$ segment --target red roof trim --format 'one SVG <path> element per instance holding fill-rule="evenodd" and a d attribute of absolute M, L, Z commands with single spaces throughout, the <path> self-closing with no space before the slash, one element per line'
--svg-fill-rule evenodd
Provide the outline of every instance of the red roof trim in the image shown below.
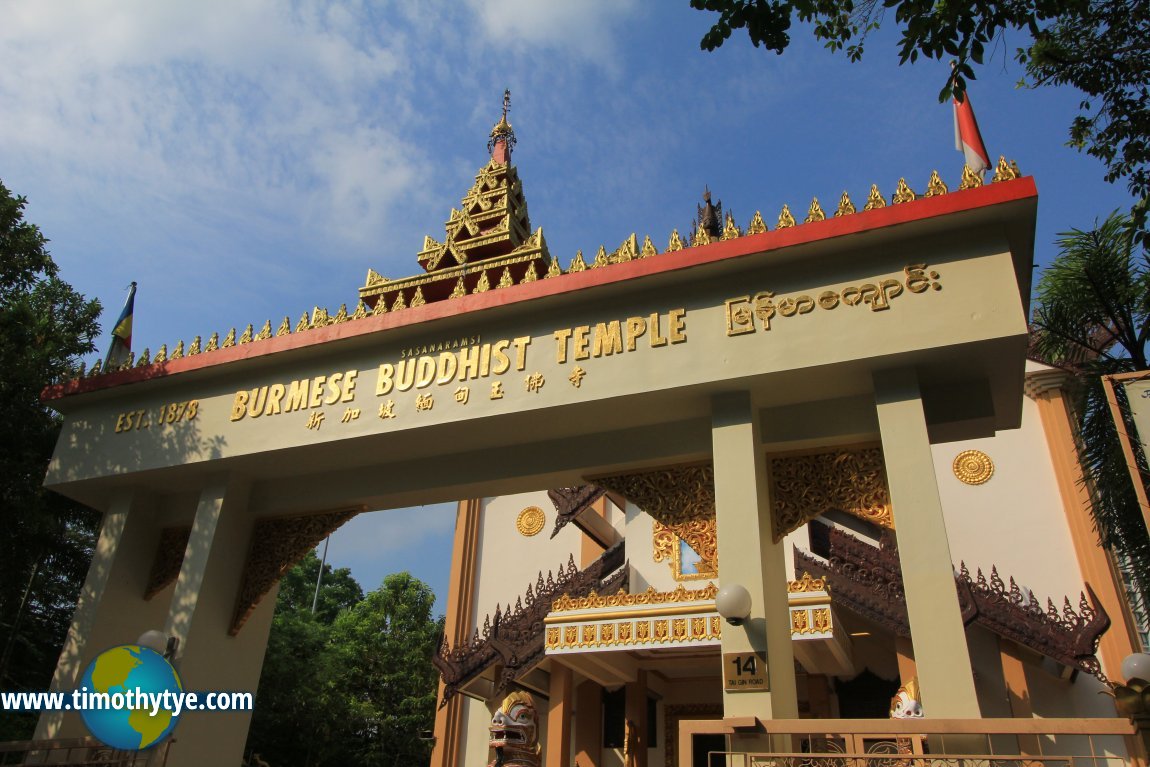
<path fill-rule="evenodd" d="M 273 338 L 183 358 L 45 387 L 41 398 L 46 401 L 222 365 L 444 318 L 581 290 L 637 278 L 830 239 L 1034 197 L 1038 195 L 1032 176 L 877 209 L 739 238 L 586 271 L 480 293 L 307 331 Z"/>

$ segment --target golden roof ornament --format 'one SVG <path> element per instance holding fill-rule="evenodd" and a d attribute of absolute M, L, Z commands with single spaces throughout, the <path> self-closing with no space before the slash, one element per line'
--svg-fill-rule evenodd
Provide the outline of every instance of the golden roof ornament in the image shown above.
<path fill-rule="evenodd" d="M 184 357 L 184 342 L 180 340 L 168 358 L 172 360 L 179 359 Z"/>
<path fill-rule="evenodd" d="M 302 314 L 300 319 L 295 328 L 296 333 L 302 332 L 310 329 L 310 323 L 308 314 L 305 310 Z"/>
<path fill-rule="evenodd" d="M 959 190 L 963 190 L 981 187 L 985 183 L 982 174 L 975 171 L 968 165 L 964 165 Z"/>
<path fill-rule="evenodd" d="M 948 193 L 948 187 L 942 180 L 937 170 L 933 170 L 928 182 L 928 185 L 924 197 L 930 197 L 944 195 Z"/>
<path fill-rule="evenodd" d="M 102 374 L 102 361 L 98 358 L 93 365 L 89 373 L 90 377 Z"/>
<path fill-rule="evenodd" d="M 504 94 L 502 116 L 498 123 L 492 128 L 487 146 L 488 153 L 494 155 L 497 146 L 501 141 L 506 147 L 506 159 L 502 162 L 509 163 L 511 152 L 517 142 L 513 129 L 507 119 L 507 115 L 510 109 L 510 92 L 507 88 Z"/>
<path fill-rule="evenodd" d="M 915 200 L 917 197 L 916 193 L 910 188 L 904 178 L 900 178 L 892 199 L 893 204 L 901 204 Z"/>
<path fill-rule="evenodd" d="M 528 283 L 537 281 L 540 278 L 537 272 L 535 263 L 531 261 L 528 265 L 523 277 L 520 281 L 520 284 Z"/>
<path fill-rule="evenodd" d="M 705 227 L 696 226 L 690 239 L 692 247 L 697 247 L 709 244 L 713 241 L 712 237 L 709 231 Z"/>
<path fill-rule="evenodd" d="M 590 269 L 600 268 L 608 265 L 608 260 L 604 245 L 600 245 L 593 261 L 589 266 Z"/>
<path fill-rule="evenodd" d="M 668 242 L 667 252 L 672 252 L 684 250 L 684 244 L 676 228 L 673 230 Z"/>
<path fill-rule="evenodd" d="M 776 229 L 779 229 L 792 227 L 796 225 L 796 221 L 789 209 L 788 205 L 784 204 L 779 216 Z"/>
<path fill-rule="evenodd" d="M 726 215 L 726 219 L 721 238 L 724 241 L 737 238 L 742 236 L 742 232 L 736 224 L 732 214 L 729 210 Z"/>
<path fill-rule="evenodd" d="M 236 345 L 236 330 L 233 326 L 226 336 L 220 348 L 229 348 Z"/>
<path fill-rule="evenodd" d="M 326 308 L 317 307 L 313 307 L 313 311 L 310 326 L 312 328 L 323 327 L 332 324 L 332 320 L 330 317 Z"/>
<path fill-rule="evenodd" d="M 814 197 L 810 206 L 806 217 L 803 223 L 811 223 L 825 220 L 826 216 L 819 203 L 816 196 Z"/>
<path fill-rule="evenodd" d="M 167 345 L 162 343 L 153 359 L 153 363 L 156 364 L 164 362 L 168 360 L 167 351 Z"/>
<path fill-rule="evenodd" d="M 885 207 L 886 205 L 885 198 L 883 197 L 876 184 L 872 184 L 867 201 L 864 207 L 864 211 L 868 211 Z"/>
<path fill-rule="evenodd" d="M 640 257 L 638 247 L 636 234 L 632 233 L 629 237 L 622 242 L 618 249 L 613 253 L 609 259 L 610 263 L 619 263 L 634 260 Z"/>
<path fill-rule="evenodd" d="M 559 276 L 563 273 L 558 261 L 558 259 L 552 258 L 548 267 L 546 275 L 546 278 L 550 278 Z"/>
<path fill-rule="evenodd" d="M 288 335 L 291 333 L 291 325 L 289 316 L 285 316 L 276 332 L 276 337 Z"/>
<path fill-rule="evenodd" d="M 348 321 L 349 317 L 346 305 L 346 303 L 341 303 L 340 307 L 330 324 L 339 324 Z"/>
<path fill-rule="evenodd" d="M 849 197 L 848 193 L 845 189 L 840 199 L 838 207 L 834 215 L 836 217 L 840 217 L 856 213 L 856 209 Z"/>
<path fill-rule="evenodd" d="M 254 330 L 252 324 L 249 323 L 244 331 L 241 335 L 238 342 L 240 344 L 246 344 L 251 342 L 253 338 L 253 334 Z"/>
<path fill-rule="evenodd" d="M 639 258 L 647 258 L 658 254 L 658 252 L 652 241 L 650 236 L 646 235 L 642 248 L 639 253 Z"/>
<path fill-rule="evenodd" d="M 508 288 L 515 284 L 511 275 L 509 267 L 505 267 L 502 273 L 499 281 L 496 287 L 498 289 Z"/>
<path fill-rule="evenodd" d="M 404 297 L 403 290 L 397 292 L 396 297 L 390 311 L 398 311 L 406 309 L 407 305 Z"/>
<path fill-rule="evenodd" d="M 572 260 L 567 270 L 568 273 L 580 272 L 584 271 L 588 268 L 583 256 L 582 251 L 578 250 L 575 256 Z"/>
<path fill-rule="evenodd" d="M 751 235 L 765 233 L 768 229 L 760 213 L 757 209 L 751 221 L 748 226 L 746 234 Z"/>
<path fill-rule="evenodd" d="M 372 316 L 386 314 L 388 310 L 386 301 L 382 298 L 378 300 L 372 312 Z"/>
<path fill-rule="evenodd" d="M 130 350 L 128 356 L 126 360 L 119 368 L 119 370 L 126 370 L 132 368 L 135 364 L 135 353 Z"/>
<path fill-rule="evenodd" d="M 193 356 L 201 353 L 201 337 L 197 335 L 193 339 L 187 352 L 188 356 Z"/>
<path fill-rule="evenodd" d="M 268 339 L 272 337 L 271 321 L 268 319 L 254 339 L 258 341 Z"/>
<path fill-rule="evenodd" d="M 489 279 L 487 275 L 486 271 L 481 271 L 480 276 L 472 293 L 478 293 L 487 292 L 491 288 Z"/>
<path fill-rule="evenodd" d="M 414 308 L 420 306 L 425 305 L 426 303 L 421 287 L 417 286 L 414 294 L 410 303 L 410 307 Z M 342 312 L 346 315 L 346 311 Z"/>
<path fill-rule="evenodd" d="M 218 350 L 219 346 L 219 336 L 218 332 L 213 332 L 209 339 L 206 347 L 203 351 L 210 352 Z"/>
<path fill-rule="evenodd" d="M 452 292 L 449 296 L 449 299 L 454 299 L 463 297 L 467 295 L 467 292 L 464 280 L 461 276 L 457 280 Z"/>
<path fill-rule="evenodd" d="M 146 347 L 142 353 L 139 359 L 134 366 L 138 367 L 142 367 L 150 364 L 150 350 Z"/>
<path fill-rule="evenodd" d="M 1004 156 L 1000 156 L 999 160 L 994 173 L 993 182 L 1007 181 L 1016 179 L 1021 177 L 1021 172 L 1015 162 L 1008 163 Z"/>

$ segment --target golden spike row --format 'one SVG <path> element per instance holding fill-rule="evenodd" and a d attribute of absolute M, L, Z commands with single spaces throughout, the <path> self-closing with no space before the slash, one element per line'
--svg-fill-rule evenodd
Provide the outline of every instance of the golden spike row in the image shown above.
<path fill-rule="evenodd" d="M 236 345 L 236 329 L 232 327 L 222 343 L 221 348 L 227 348 L 232 347 Z"/>
<path fill-rule="evenodd" d="M 546 273 L 545 278 L 551 278 L 561 276 L 563 272 L 557 258 L 552 257 Z"/>
<path fill-rule="evenodd" d="M 646 234 L 642 248 L 639 253 L 639 258 L 647 258 L 658 254 L 656 247 L 654 246 L 650 236 Z"/>
<path fill-rule="evenodd" d="M 241 335 L 238 343 L 242 345 L 249 343 L 253 340 L 253 334 L 254 330 L 252 324 L 249 324 Z"/>
<path fill-rule="evenodd" d="M 924 197 L 930 197 L 943 195 L 947 194 L 949 190 L 947 186 L 942 180 L 937 170 L 934 170 L 929 178 L 927 188 Z"/>
<path fill-rule="evenodd" d="M 489 291 L 491 288 L 490 281 L 485 270 L 481 272 L 480 277 L 472 293 L 480 293 Z"/>
<path fill-rule="evenodd" d="M 426 301 L 422 292 L 421 286 L 417 286 L 414 294 L 410 303 L 410 307 L 418 307 L 426 304 Z"/>
<path fill-rule="evenodd" d="M 314 307 L 310 324 L 311 328 L 323 327 L 332 324 L 332 321 L 326 308 Z"/>
<path fill-rule="evenodd" d="M 840 217 L 853 214 L 856 212 L 856 208 L 850 199 L 847 191 L 845 189 L 840 199 L 838 207 L 834 215 L 836 217 Z"/>
<path fill-rule="evenodd" d="M 996 183 L 1002 181 L 1007 181 L 1021 178 L 1022 174 L 1016 163 L 1012 161 L 1008 163 L 1004 156 L 1000 157 L 994 173 L 992 181 Z"/>
<path fill-rule="evenodd" d="M 609 260 L 614 263 L 620 263 L 633 260 L 639 258 L 639 253 L 636 234 L 632 233 L 628 238 L 623 241 L 618 249 L 614 252 Z"/>
<path fill-rule="evenodd" d="M 900 204 L 912 201 L 917 199 L 917 195 L 909 186 L 904 178 L 900 178 L 896 187 L 896 191 L 892 197 L 893 204 Z"/>
<path fill-rule="evenodd" d="M 275 333 L 277 337 L 291 334 L 291 324 L 289 316 L 285 316 L 282 322 Z"/>
<path fill-rule="evenodd" d="M 684 243 L 676 228 L 673 230 L 671 234 L 666 252 L 672 252 L 684 250 Z"/>
<path fill-rule="evenodd" d="M 572 260 L 567 270 L 568 273 L 580 272 L 584 271 L 588 268 L 583 256 L 582 251 L 578 250 L 576 255 Z"/>
<path fill-rule="evenodd" d="M 150 364 L 150 350 L 146 346 L 143 352 L 138 360 L 135 364 L 135 367 L 143 367 Z"/>
<path fill-rule="evenodd" d="M 523 277 L 520 281 L 520 284 L 528 283 L 537 281 L 539 278 L 537 271 L 535 262 L 529 262 Z"/>
<path fill-rule="evenodd" d="M 725 225 L 720 238 L 723 241 L 734 239 L 742 236 L 742 232 L 736 224 L 732 212 L 727 211 Z"/>
<path fill-rule="evenodd" d="M 497 284 L 496 289 L 501 289 L 510 287 L 515 284 L 511 275 L 509 267 L 505 267 Z"/>
<path fill-rule="evenodd" d="M 886 205 L 885 198 L 883 197 L 876 184 L 872 184 L 866 204 L 864 206 L 864 211 L 868 211 L 885 207 Z"/>
<path fill-rule="evenodd" d="M 178 342 L 177 341 L 177 345 L 169 356 L 169 359 L 173 360 L 183 358 L 185 346 L 182 340 Z"/>
<path fill-rule="evenodd" d="M 372 316 L 385 314 L 388 310 L 386 302 L 383 296 L 377 297 L 377 302 L 372 312 Z"/>
<path fill-rule="evenodd" d="M 595 257 L 589 266 L 589 268 L 594 269 L 606 266 L 608 265 L 608 258 L 604 246 L 600 245 Z"/>
<path fill-rule="evenodd" d="M 342 303 L 334 318 L 332 319 L 331 324 L 337 324 L 347 322 L 349 318 L 346 303 Z"/>
<path fill-rule="evenodd" d="M 168 358 L 167 353 L 167 348 L 166 344 L 162 344 L 157 351 L 155 356 L 152 361 L 155 364 L 166 362 Z"/>
<path fill-rule="evenodd" d="M 197 335 L 193 339 L 187 352 L 188 356 L 193 356 L 201 353 L 201 337 Z"/>
<path fill-rule="evenodd" d="M 398 311 L 406 309 L 407 307 L 406 301 L 402 289 L 397 294 L 396 298 L 391 307 L 391 311 Z"/>
<path fill-rule="evenodd" d="M 463 297 L 467 295 L 465 283 L 463 277 L 459 277 L 448 299 L 454 299 Z"/>
<path fill-rule="evenodd" d="M 365 305 L 362 300 L 357 300 L 357 304 L 355 312 L 351 316 L 351 320 L 357 320 L 365 318 L 367 315 L 367 310 Z"/>
<path fill-rule="evenodd" d="M 814 197 L 810 206 L 806 217 L 803 223 L 811 223 L 825 220 L 826 218 L 825 214 L 820 205 L 816 197 Z"/>
<path fill-rule="evenodd" d="M 709 232 L 703 227 L 697 227 L 693 233 L 691 239 L 691 243 L 692 247 L 697 247 L 709 244 L 713 242 Z"/>
<path fill-rule="evenodd" d="M 207 352 L 215 351 L 219 349 L 219 336 L 218 332 L 213 332 L 209 339 L 206 347 L 204 351 Z"/>
<path fill-rule="evenodd" d="M 746 234 L 751 235 L 765 233 L 768 229 L 761 215 L 761 211 L 756 211 L 748 226 Z"/>
<path fill-rule="evenodd" d="M 259 341 L 268 339 L 272 337 L 271 319 L 265 321 L 265 322 L 256 336 L 255 336 L 254 340 Z"/>
<path fill-rule="evenodd" d="M 796 221 L 789 209 L 788 205 L 784 204 L 779 216 L 776 228 L 780 229 L 792 227 L 796 225 Z"/>

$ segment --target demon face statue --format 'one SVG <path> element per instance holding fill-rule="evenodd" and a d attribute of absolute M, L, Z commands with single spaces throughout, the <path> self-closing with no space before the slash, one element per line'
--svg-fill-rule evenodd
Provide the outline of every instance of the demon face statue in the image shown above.
<path fill-rule="evenodd" d="M 536 709 L 531 695 L 520 690 L 507 696 L 491 720 L 489 746 L 495 750 L 495 759 L 491 762 L 490 767 L 539 767 L 541 761 L 537 733 Z"/>
<path fill-rule="evenodd" d="M 896 719 L 906 719 L 923 718 L 924 714 L 921 703 L 917 676 L 899 689 L 891 701 L 890 717 Z"/>

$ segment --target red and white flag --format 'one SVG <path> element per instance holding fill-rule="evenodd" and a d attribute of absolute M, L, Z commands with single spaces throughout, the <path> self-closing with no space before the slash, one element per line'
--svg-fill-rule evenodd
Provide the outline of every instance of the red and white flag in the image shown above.
<path fill-rule="evenodd" d="M 991 167 L 989 156 L 985 148 L 971 104 L 969 92 L 963 94 L 965 99 L 960 103 L 955 97 L 954 102 L 955 128 L 955 138 L 956 150 L 963 152 L 965 159 L 965 164 L 975 172 L 980 174 Z"/>

